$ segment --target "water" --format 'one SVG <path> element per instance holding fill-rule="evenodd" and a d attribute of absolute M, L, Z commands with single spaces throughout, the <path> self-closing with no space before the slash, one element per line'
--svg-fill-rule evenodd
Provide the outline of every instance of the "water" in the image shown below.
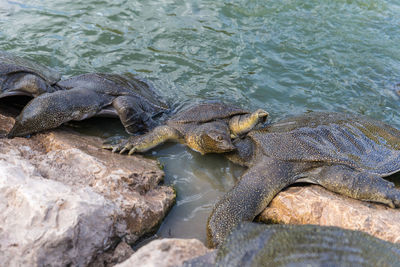
<path fill-rule="evenodd" d="M 167 0 L 117 1 L 16 0 L 12 1 L 0 0 L 0 48 L 30 58 L 59 71 L 67 77 L 85 72 L 135 73 L 149 79 L 170 103 L 179 104 L 206 99 L 220 99 L 252 109 L 263 108 L 270 112 L 272 120 L 311 110 L 343 111 L 367 115 L 400 128 L 399 98 L 396 85 L 400 80 L 400 3 L 396 0 L 331 0 L 209 1 L 201 0 L 171 1 Z M 176 186 L 178 195 L 177 203 L 158 232 L 159 236 L 194 237 L 205 240 L 205 222 L 215 200 L 231 187 L 242 172 L 240 168 L 215 155 L 204 157 L 179 145 L 166 145 L 147 155 L 158 159 L 165 165 L 166 183 Z M 118 122 L 108 122 L 88 132 L 106 137 L 124 134 Z"/>

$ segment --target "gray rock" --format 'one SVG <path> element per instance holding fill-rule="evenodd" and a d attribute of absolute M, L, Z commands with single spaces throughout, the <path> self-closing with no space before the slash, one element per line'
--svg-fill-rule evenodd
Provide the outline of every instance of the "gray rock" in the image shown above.
<path fill-rule="evenodd" d="M 120 240 L 132 245 L 141 235 L 154 231 L 175 201 L 175 191 L 170 187 L 159 184 L 163 181 L 163 173 L 159 168 L 156 161 L 137 156 L 130 157 L 113 154 L 100 148 L 102 141 L 98 138 L 85 136 L 65 130 L 57 130 L 53 132 L 39 134 L 29 138 L 0 139 L 0 225 L 0 262 L 6 266 L 40 266 L 48 264 L 52 266 L 64 266 L 70 264 L 74 266 L 86 266 L 97 258 L 101 258 L 103 253 L 113 253 L 110 249 L 114 248 Z M 0 133 L 7 132 L 12 125 L 13 119 L 0 115 Z M 123 260 L 124 256 L 129 256 L 129 251 L 124 251 L 121 256 L 111 257 L 110 264 Z"/>
<path fill-rule="evenodd" d="M 95 254 L 112 244 L 111 237 L 115 235 L 114 226 L 116 205 L 111 202 L 89 188 L 74 189 L 61 183 L 43 178 L 36 171 L 35 167 L 18 155 L 18 151 L 12 149 L 8 155 L 0 154 L 0 215 L 0 260 L 3 266 L 44 266 L 48 265 L 55 266 L 65 266 L 69 264 L 80 266 L 87 265 Z M 14 154 L 11 161 L 9 155 Z"/>
<path fill-rule="evenodd" d="M 211 250 L 206 248 L 203 243 L 196 239 L 177 239 L 173 238 L 171 239 L 163 239 L 155 240 L 142 247 L 127 260 L 115 266 L 118 267 L 129 267 L 133 266 L 152 267 L 161 267 L 180 266 L 185 261 L 210 252 Z"/>

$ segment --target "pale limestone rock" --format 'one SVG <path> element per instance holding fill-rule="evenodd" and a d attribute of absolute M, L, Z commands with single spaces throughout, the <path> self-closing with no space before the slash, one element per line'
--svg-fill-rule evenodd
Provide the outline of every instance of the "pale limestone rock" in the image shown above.
<path fill-rule="evenodd" d="M 44 179 L 37 174 L 34 167 L 28 162 L 22 159 L 18 160 L 14 159 L 12 163 L 3 159 L 8 155 L 0 154 L 0 261 L 2 266 L 65 266 L 69 264 L 76 266 L 83 266 L 89 263 L 97 252 L 112 244 L 110 239 L 114 234 L 114 227 L 115 205 L 89 188 L 82 188 L 78 190 L 74 190 L 70 187 L 55 181 Z"/>
<path fill-rule="evenodd" d="M 155 161 L 138 156 L 123 156 L 101 149 L 102 139 L 85 136 L 65 130 L 56 131 L 38 134 L 28 139 L 24 138 L 5 139 L 0 137 L 0 225 L 0 263 L 12 266 L 40 266 L 49 263 L 53 266 L 64 266 L 70 263 L 74 266 L 84 266 L 92 262 L 106 251 L 112 254 L 111 250 L 121 238 L 129 243 L 134 243 L 141 236 L 155 229 L 175 201 L 175 192 L 171 187 L 160 185 L 163 179 L 163 174 Z M 0 115 L 0 134 L 4 136 L 12 125 L 13 119 Z M 118 255 L 114 253 L 106 265 L 116 263 L 129 255 L 129 250 L 125 250 Z"/>
<path fill-rule="evenodd" d="M 133 266 L 152 267 L 161 267 L 180 266 L 185 261 L 205 254 L 211 250 L 206 248 L 203 243 L 196 239 L 178 239 L 172 238 L 170 239 L 163 239 L 155 240 L 142 247 L 127 260 L 115 266 L 118 267 L 129 267 Z"/>
<path fill-rule="evenodd" d="M 363 231 L 381 239 L 396 243 L 400 243 L 400 209 L 392 209 L 384 205 L 361 201 L 346 197 L 329 191 L 317 185 L 301 186 L 291 187 L 279 193 L 262 213 L 259 217 L 261 221 L 289 224 L 314 224 L 328 226 L 335 226 L 347 229 Z"/>

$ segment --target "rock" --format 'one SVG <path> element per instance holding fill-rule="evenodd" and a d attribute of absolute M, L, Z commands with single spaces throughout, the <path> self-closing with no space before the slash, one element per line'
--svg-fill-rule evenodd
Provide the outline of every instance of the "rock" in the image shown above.
<path fill-rule="evenodd" d="M 341 227 L 347 229 L 362 231 L 384 240 L 396 243 L 400 243 L 400 224 L 396 223 L 400 220 L 400 209 L 392 209 L 383 205 L 353 199 L 328 191 L 321 187 L 316 185 L 310 186 L 300 186 L 290 187 L 276 196 L 267 208 L 263 211 L 259 217 L 260 221 L 289 224 L 312 224 Z"/>
<path fill-rule="evenodd" d="M 145 266 L 152 267 L 150 266 L 159 267 L 180 266 L 185 261 L 210 252 L 211 250 L 206 248 L 203 243 L 196 239 L 178 239 L 173 238 L 169 239 L 163 239 L 155 240 L 142 247 L 127 260 L 120 264 L 116 265 L 116 267 Z"/>
<path fill-rule="evenodd" d="M 70 187 L 57 182 L 45 179 L 37 174 L 34 166 L 24 159 L 17 159 L 10 154 L 14 161 L 4 160 L 8 155 L 0 154 L 0 260 L 3 266 L 65 266 L 69 265 L 80 266 L 87 265 L 95 254 L 113 243 L 110 238 L 114 235 L 115 205 L 89 188 L 83 188 L 75 190 Z"/>
<path fill-rule="evenodd" d="M 11 129 L 15 122 L 13 118 L 0 114 L 0 138 L 5 137 L 7 134 Z"/>
<path fill-rule="evenodd" d="M 98 267 L 113 266 L 118 263 L 122 262 L 128 259 L 134 252 L 134 250 L 128 244 L 124 242 L 120 242 L 116 248 L 115 249 L 111 249 L 108 251 L 98 256 L 95 261 L 90 264 L 91 267 Z"/>
<path fill-rule="evenodd" d="M 6 139 L 0 138 L 0 225 L 0 262 L 5 265 L 25 265 L 34 266 L 46 264 L 64 266 L 70 264 L 74 266 L 86 266 L 106 251 L 113 253 L 110 249 L 115 247 L 121 239 L 131 245 L 144 234 L 154 231 L 175 201 L 175 192 L 170 186 L 159 185 L 163 180 L 163 173 L 155 160 L 146 159 L 140 156 L 125 156 L 112 153 L 100 148 L 103 142 L 100 138 L 84 136 L 64 129 L 35 135 L 29 139 L 23 138 Z M 0 115 L 0 134 L 7 132 L 12 127 L 13 119 Z M 111 256 L 110 263 L 116 263 L 130 253 L 126 251 L 119 256 Z"/>

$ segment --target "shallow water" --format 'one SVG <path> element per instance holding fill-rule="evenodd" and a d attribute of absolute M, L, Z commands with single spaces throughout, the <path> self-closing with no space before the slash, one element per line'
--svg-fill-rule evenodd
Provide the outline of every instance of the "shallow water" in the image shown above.
<path fill-rule="evenodd" d="M 273 120 L 310 110 L 324 110 L 360 113 L 381 120 L 400 128 L 399 98 L 396 85 L 400 80 L 400 3 L 396 0 L 367 0 L 303 1 L 299 0 L 263 1 L 207 1 L 203 0 L 171 1 L 167 0 L 117 1 L 16 0 L 12 1 L 0 0 L 0 48 L 35 60 L 58 70 L 67 77 L 85 72 L 131 72 L 149 79 L 166 99 L 174 105 L 206 99 L 221 99 L 252 109 L 263 108 L 269 111 Z M 215 200 L 231 187 L 240 175 L 241 169 L 215 155 L 204 157 L 179 145 L 166 145 L 147 155 L 158 158 L 165 166 L 166 182 L 175 186 L 178 194 L 177 203 L 157 234 L 162 236 L 195 237 L 205 240 L 205 221 Z M 119 124 L 108 122 L 86 131 L 107 137 L 124 134 Z"/>

